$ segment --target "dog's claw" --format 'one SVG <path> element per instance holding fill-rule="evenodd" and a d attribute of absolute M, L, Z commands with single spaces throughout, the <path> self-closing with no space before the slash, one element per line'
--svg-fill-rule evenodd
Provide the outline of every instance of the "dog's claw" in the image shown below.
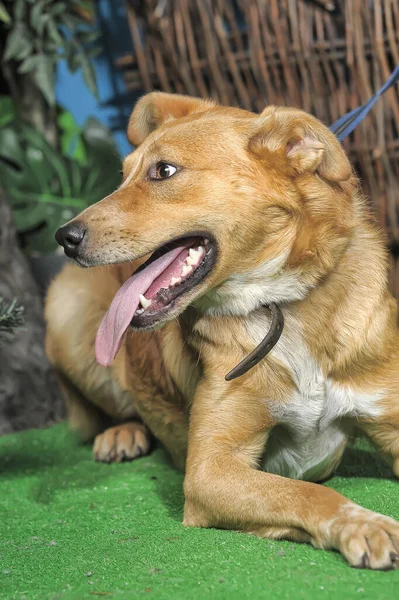
<path fill-rule="evenodd" d="M 369 556 L 367 552 L 365 552 L 362 557 L 361 569 L 362 568 L 370 568 L 370 560 Z"/>
<path fill-rule="evenodd" d="M 394 565 L 394 568 L 399 568 L 399 554 L 398 554 L 395 552 L 391 552 L 390 555 L 391 560 L 393 565 Z"/>

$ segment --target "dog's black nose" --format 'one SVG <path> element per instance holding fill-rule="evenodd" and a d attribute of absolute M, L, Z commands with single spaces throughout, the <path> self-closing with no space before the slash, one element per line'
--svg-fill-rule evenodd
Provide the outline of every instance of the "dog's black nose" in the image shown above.
<path fill-rule="evenodd" d="M 65 253 L 68 257 L 72 258 L 76 258 L 78 254 L 80 245 L 86 234 L 86 230 L 82 223 L 78 222 L 75 222 L 62 227 L 56 232 L 55 237 L 56 241 L 62 246 L 64 247 Z"/>

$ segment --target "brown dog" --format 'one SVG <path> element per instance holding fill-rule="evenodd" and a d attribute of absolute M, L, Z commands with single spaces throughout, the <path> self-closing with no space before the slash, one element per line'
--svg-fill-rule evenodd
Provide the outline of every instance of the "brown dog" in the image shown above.
<path fill-rule="evenodd" d="M 387 288 L 387 255 L 379 232 L 370 219 L 350 164 L 335 137 L 318 120 L 296 109 L 268 107 L 259 115 L 193 98 L 154 93 L 141 98 L 133 113 L 127 134 L 137 149 L 124 161 L 123 182 L 115 193 L 83 212 L 56 234 L 69 256 L 90 271 L 68 265 L 50 288 L 47 304 L 48 355 L 58 370 L 68 403 L 70 424 L 86 438 L 94 438 L 95 459 L 108 461 L 134 458 L 149 450 L 148 432 L 137 420 L 138 415 L 182 468 L 186 464 L 184 525 L 233 528 L 268 537 L 309 541 L 318 547 L 339 549 L 353 566 L 387 570 L 399 564 L 399 524 L 392 519 L 363 509 L 331 489 L 308 482 L 324 480 L 337 467 L 349 437 L 360 429 L 386 457 L 399 477 L 399 349 L 395 303 Z M 239 378 L 226 382 L 225 375 L 262 340 L 270 327 L 270 303 L 279 304 L 286 322 L 281 338 L 268 356 Z M 102 432 L 104 415 L 122 424 Z"/>

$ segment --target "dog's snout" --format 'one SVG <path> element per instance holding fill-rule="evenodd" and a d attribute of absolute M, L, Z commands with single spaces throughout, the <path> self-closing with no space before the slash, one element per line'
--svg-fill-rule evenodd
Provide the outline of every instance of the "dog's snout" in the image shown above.
<path fill-rule="evenodd" d="M 60 245 L 64 247 L 65 253 L 68 257 L 72 258 L 76 258 L 78 254 L 81 244 L 86 234 L 86 230 L 82 223 L 76 222 L 64 226 L 59 229 L 58 230 L 55 235 L 55 239 Z"/>

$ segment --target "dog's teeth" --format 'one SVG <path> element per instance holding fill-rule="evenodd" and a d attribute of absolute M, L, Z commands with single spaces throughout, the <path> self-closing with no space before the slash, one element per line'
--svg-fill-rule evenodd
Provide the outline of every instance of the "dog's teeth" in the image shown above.
<path fill-rule="evenodd" d="M 145 309 L 141 308 L 137 310 L 136 309 L 136 314 L 139 315 L 143 313 L 145 311 L 143 310 Z"/>
<path fill-rule="evenodd" d="M 190 248 L 189 251 L 189 257 L 191 257 L 193 259 L 198 260 L 198 259 L 201 254 L 199 251 L 192 248 Z"/>
<path fill-rule="evenodd" d="M 192 248 L 189 249 L 189 255 L 186 260 L 186 263 L 191 266 L 195 266 L 199 263 L 201 258 L 205 252 L 205 249 L 201 246 L 199 246 L 196 250 Z"/>
<path fill-rule="evenodd" d="M 185 265 L 182 269 L 182 277 L 184 277 L 190 273 L 192 272 L 193 268 L 194 267 L 190 266 Z"/>
<path fill-rule="evenodd" d="M 145 309 L 149 307 L 151 305 L 152 301 L 151 299 L 147 299 L 143 294 L 140 294 L 139 298 L 141 306 Z"/>
<path fill-rule="evenodd" d="M 207 248 L 210 246 L 210 241 L 208 239 L 204 239 L 204 243 L 206 249 Z"/>
<path fill-rule="evenodd" d="M 172 286 L 174 286 L 180 283 L 181 283 L 181 277 L 175 278 L 177 277 L 172 277 L 170 284 Z"/>

